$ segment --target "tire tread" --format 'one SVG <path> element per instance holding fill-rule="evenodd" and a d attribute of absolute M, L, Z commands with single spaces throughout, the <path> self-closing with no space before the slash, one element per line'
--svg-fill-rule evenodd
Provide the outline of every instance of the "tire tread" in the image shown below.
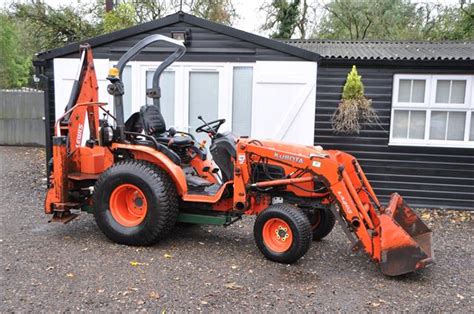
<path fill-rule="evenodd" d="M 140 238 L 128 239 L 125 237 L 112 237 L 107 231 L 108 228 L 99 216 L 96 210 L 94 213 L 95 219 L 100 229 L 112 240 L 118 243 L 139 246 L 146 246 L 154 244 L 166 236 L 175 225 L 179 211 L 178 206 L 178 199 L 176 189 L 172 181 L 166 172 L 155 165 L 147 161 L 130 159 L 116 163 L 104 172 L 97 181 L 94 188 L 94 204 L 97 204 L 98 201 L 96 197 L 100 194 L 100 189 L 106 185 L 109 177 L 119 170 L 125 169 L 130 172 L 143 174 L 150 178 L 152 183 L 150 186 L 162 204 L 161 206 L 167 209 L 161 211 L 162 218 L 155 222 L 154 228 L 146 228 Z"/>
<path fill-rule="evenodd" d="M 299 234 L 299 243 L 297 243 L 297 249 L 293 252 L 280 256 L 275 256 L 268 252 L 263 241 L 260 241 L 257 233 L 262 231 L 257 230 L 259 225 L 256 220 L 254 231 L 255 239 L 258 247 L 263 254 L 268 258 L 275 261 L 289 264 L 295 262 L 303 256 L 304 256 L 309 249 L 312 241 L 312 233 L 308 217 L 299 209 L 292 205 L 284 203 L 280 203 L 272 205 L 263 211 L 257 218 L 257 220 L 264 219 L 268 215 L 280 215 L 288 216 L 294 223 Z"/>

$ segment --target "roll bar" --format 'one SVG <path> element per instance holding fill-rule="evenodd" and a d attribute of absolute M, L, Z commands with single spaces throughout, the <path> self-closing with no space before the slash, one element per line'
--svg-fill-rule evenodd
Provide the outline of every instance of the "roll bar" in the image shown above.
<path fill-rule="evenodd" d="M 124 139 L 124 120 L 123 99 L 124 89 L 122 79 L 122 74 L 125 67 L 128 62 L 139 54 L 143 49 L 152 44 L 159 41 L 167 42 L 176 47 L 176 50 L 161 63 L 154 72 L 152 84 L 152 88 L 147 90 L 147 96 L 153 99 L 153 104 L 161 110 L 160 103 L 161 92 L 159 84 L 161 75 L 166 68 L 179 59 L 185 54 L 186 48 L 182 42 L 173 39 L 162 35 L 155 34 L 148 36 L 140 41 L 131 48 L 122 56 L 114 67 L 110 69 L 108 79 L 111 83 L 108 87 L 108 93 L 114 96 L 114 101 L 115 113 L 117 120 L 117 128 L 119 139 Z"/>

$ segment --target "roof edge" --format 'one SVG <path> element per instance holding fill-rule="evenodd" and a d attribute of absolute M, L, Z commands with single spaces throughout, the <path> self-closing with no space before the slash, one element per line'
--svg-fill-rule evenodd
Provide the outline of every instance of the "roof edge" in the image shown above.
<path fill-rule="evenodd" d="M 311 39 L 274 39 L 283 42 L 287 42 L 310 43 L 346 43 L 344 44 L 360 43 L 371 44 L 369 43 L 378 44 L 474 44 L 474 40 L 444 40 L 440 41 L 420 40 L 374 40 L 360 40 L 328 39 L 322 39 L 315 38 Z"/>
<path fill-rule="evenodd" d="M 179 22 L 185 22 L 200 27 L 204 28 L 246 41 L 254 43 L 258 45 L 272 49 L 307 60 L 314 61 L 320 60 L 321 56 L 317 53 L 304 49 L 276 40 L 271 39 L 221 24 L 213 22 L 179 11 L 162 18 L 120 30 L 66 45 L 62 47 L 37 53 L 35 58 L 43 60 L 49 60 L 54 58 L 72 53 L 79 50 L 79 45 L 88 42 L 92 47 L 105 44 L 128 37 L 136 35 L 140 33 L 167 26 Z"/>
<path fill-rule="evenodd" d="M 185 13 L 183 13 L 183 21 L 203 28 L 222 33 L 226 35 L 254 43 L 258 45 L 276 50 L 308 60 L 317 61 L 321 58 L 321 54 L 290 45 L 275 39 L 268 38 L 225 25 L 207 20 Z"/>
<path fill-rule="evenodd" d="M 74 42 L 61 47 L 50 50 L 40 52 L 36 54 L 37 58 L 46 60 L 71 53 L 79 50 L 79 45 L 87 42 L 93 47 L 98 45 L 102 45 L 107 43 L 137 34 L 143 32 L 175 23 L 180 21 L 179 12 L 164 17 L 162 18 L 120 30 L 83 40 L 78 42 Z"/>

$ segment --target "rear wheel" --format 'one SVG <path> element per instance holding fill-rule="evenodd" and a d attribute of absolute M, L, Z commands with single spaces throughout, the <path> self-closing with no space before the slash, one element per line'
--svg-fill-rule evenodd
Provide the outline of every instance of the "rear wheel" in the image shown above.
<path fill-rule="evenodd" d="M 310 246 L 311 240 L 311 228 L 307 216 L 295 207 L 288 204 L 276 204 L 270 206 L 257 216 L 254 227 L 254 235 L 257 246 L 264 255 L 266 257 L 271 260 L 282 263 L 291 263 L 295 262 L 307 252 Z"/>
<path fill-rule="evenodd" d="M 336 219 L 332 211 L 328 208 L 316 208 L 311 212 L 309 213 L 308 217 L 311 225 L 312 235 L 313 241 L 317 241 L 321 240 L 325 237 L 331 232 L 334 227 Z"/>
<path fill-rule="evenodd" d="M 131 245 L 150 245 L 155 243 L 165 236 L 175 224 L 178 213 L 178 197 L 173 183 L 165 172 L 154 165 L 146 162 L 134 160 L 129 160 L 116 164 L 103 173 L 95 185 L 94 196 L 94 213 L 95 219 L 100 229 L 108 238 L 117 243 Z"/>

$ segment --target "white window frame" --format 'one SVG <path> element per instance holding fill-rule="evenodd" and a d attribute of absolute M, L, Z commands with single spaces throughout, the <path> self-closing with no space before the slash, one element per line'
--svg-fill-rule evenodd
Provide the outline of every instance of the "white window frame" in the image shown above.
<path fill-rule="evenodd" d="M 471 119 L 474 119 L 474 75 L 441 75 L 435 74 L 431 75 L 421 74 L 395 74 L 393 80 L 393 87 L 389 145 L 395 146 L 420 146 L 474 148 L 474 141 L 469 141 L 469 136 Z M 464 140 L 460 141 L 448 140 L 435 140 L 429 139 L 431 111 L 466 112 Z M 424 111 L 426 112 L 425 128 L 424 139 L 414 139 L 404 138 L 406 139 L 393 138 L 394 118 L 395 110 Z M 464 104 L 445 104 L 435 103 L 436 97 L 437 80 L 466 80 L 465 100 Z M 411 80 L 425 80 L 425 94 L 424 103 L 416 103 L 398 102 L 399 82 L 404 79 Z"/>

